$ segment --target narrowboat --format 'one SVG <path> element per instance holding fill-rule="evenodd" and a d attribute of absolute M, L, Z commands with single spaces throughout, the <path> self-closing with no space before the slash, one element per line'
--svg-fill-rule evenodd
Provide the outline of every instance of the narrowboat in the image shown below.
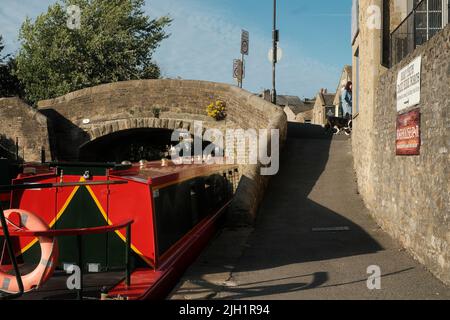
<path fill-rule="evenodd" d="M 185 270 L 196 258 L 214 234 L 233 198 L 239 178 L 239 171 L 236 166 L 213 164 L 194 164 L 193 158 L 190 163 L 177 165 L 168 160 L 149 162 L 115 164 L 109 163 L 52 163 L 24 166 L 20 174 L 8 184 L 0 186 L 0 193 L 4 195 L 3 208 L 0 212 L 0 299 L 53 300 L 76 299 L 123 300 L 164 299 L 173 288 Z"/>

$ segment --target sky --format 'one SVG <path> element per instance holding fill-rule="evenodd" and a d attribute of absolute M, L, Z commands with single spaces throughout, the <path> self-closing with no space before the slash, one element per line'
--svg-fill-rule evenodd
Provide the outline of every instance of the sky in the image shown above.
<path fill-rule="evenodd" d="M 272 70 L 271 63 L 268 59 L 268 52 L 271 47 L 273 4 L 273 0 L 146 0 L 145 11 L 152 19 L 168 14 L 174 21 L 167 31 L 170 35 L 155 52 L 154 57 L 161 69 L 163 77 L 213 81 L 236 84 L 232 77 L 232 69 L 233 59 L 240 58 L 240 39 L 242 28 L 250 32 L 249 56 L 245 56 L 246 64 L 246 77 L 243 85 L 246 90 L 257 93 L 272 86 Z M 330 92 L 336 90 L 342 68 L 346 64 L 351 64 L 350 26 L 351 22 L 351 0 L 278 0 L 277 26 L 280 31 L 280 46 L 283 52 L 283 58 L 277 65 L 277 90 L 279 94 L 297 95 L 302 98 L 312 97 L 322 88 L 328 88 Z M 56 0 L 0 0 L 0 32 L 3 36 L 6 46 L 5 53 L 16 53 L 20 45 L 17 39 L 20 26 L 27 16 L 33 19 L 41 13 L 45 12 L 50 4 L 57 2 Z"/>

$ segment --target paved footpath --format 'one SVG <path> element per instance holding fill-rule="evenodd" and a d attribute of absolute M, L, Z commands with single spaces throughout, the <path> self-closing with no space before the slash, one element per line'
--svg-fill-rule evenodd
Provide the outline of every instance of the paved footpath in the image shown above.
<path fill-rule="evenodd" d="M 271 180 L 254 228 L 224 229 L 190 268 L 170 297 L 174 299 L 272 299 L 276 300 L 319 299 L 450 299 L 450 288 L 438 280 L 406 252 L 388 234 L 381 230 L 370 216 L 357 191 L 351 153 L 351 141 L 345 136 L 330 138 L 323 135 L 323 128 L 291 124 L 289 128 L 289 138 L 283 153 L 280 173 Z M 379 266 L 382 274 L 380 290 L 369 290 L 367 286 L 367 268 L 373 265 Z"/>

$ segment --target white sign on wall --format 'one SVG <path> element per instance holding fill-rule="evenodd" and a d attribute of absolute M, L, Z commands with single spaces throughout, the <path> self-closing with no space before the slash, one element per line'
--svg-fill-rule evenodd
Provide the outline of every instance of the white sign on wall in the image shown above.
<path fill-rule="evenodd" d="M 420 56 L 414 60 L 407 66 L 399 71 L 397 79 L 397 110 L 398 112 L 410 107 L 414 106 L 420 103 L 421 93 L 421 56 Z"/>

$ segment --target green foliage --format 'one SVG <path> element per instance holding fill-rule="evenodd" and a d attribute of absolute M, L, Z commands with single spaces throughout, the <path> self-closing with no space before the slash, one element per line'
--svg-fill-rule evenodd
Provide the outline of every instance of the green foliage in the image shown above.
<path fill-rule="evenodd" d="M 1 34 L 0 36 L 0 63 L 2 63 L 4 59 L 2 56 L 2 52 L 4 48 L 3 42 L 3 38 Z"/>
<path fill-rule="evenodd" d="M 172 21 L 166 16 L 152 20 L 143 13 L 144 0 L 61 0 L 49 7 L 47 12 L 37 17 L 36 21 L 26 20 L 21 27 L 20 36 L 22 46 L 17 57 L 17 76 L 24 84 L 27 101 L 34 102 L 62 95 L 72 91 L 105 83 L 138 79 L 159 78 L 160 70 L 152 59 L 153 52 L 168 35 L 164 30 Z M 69 28 L 67 24 L 69 17 L 66 8 L 71 5 L 78 5 L 81 10 L 80 29 Z"/>
<path fill-rule="evenodd" d="M 2 51 L 4 48 L 2 35 L 0 35 L 0 97 L 21 96 L 23 95 L 23 90 L 21 85 L 17 77 L 13 75 L 16 65 L 16 61 L 9 56 L 11 55 L 3 55 Z"/>

